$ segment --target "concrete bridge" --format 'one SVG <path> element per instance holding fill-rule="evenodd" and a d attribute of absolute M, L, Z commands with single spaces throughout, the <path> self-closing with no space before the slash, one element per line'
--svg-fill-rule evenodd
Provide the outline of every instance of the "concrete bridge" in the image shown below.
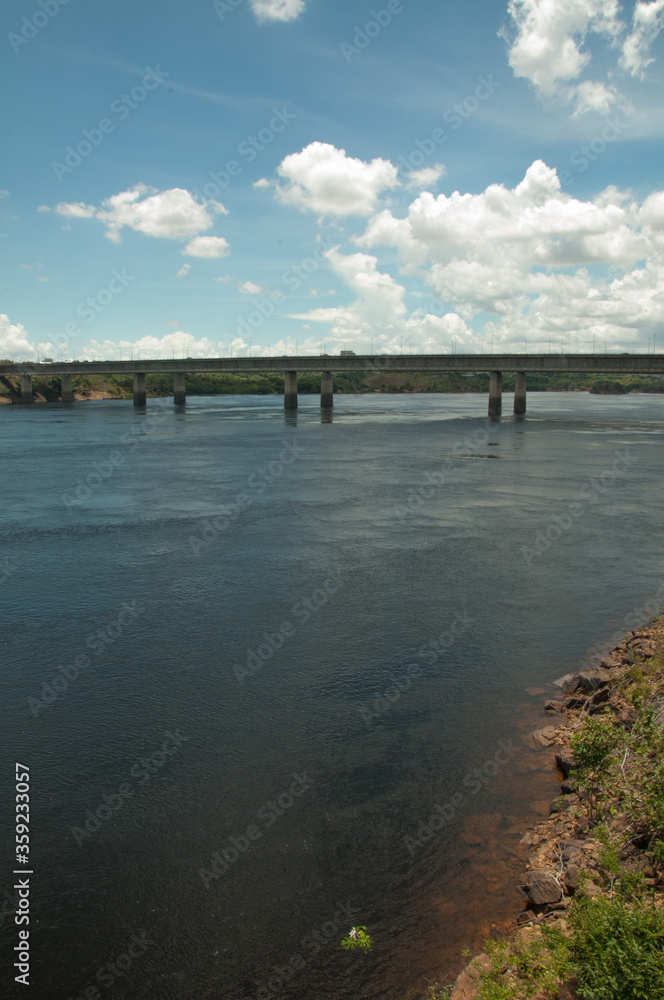
<path fill-rule="evenodd" d="M 172 373 L 174 381 L 174 403 L 181 406 L 186 402 L 185 373 L 226 373 L 277 372 L 285 375 L 284 408 L 297 409 L 297 371 L 321 372 L 321 407 L 333 406 L 333 373 L 359 371 L 369 375 L 382 372 L 469 373 L 490 373 L 489 418 L 498 420 L 502 411 L 502 372 L 515 372 L 514 414 L 523 415 L 526 411 L 526 381 L 528 372 L 544 373 L 577 372 L 612 375 L 621 374 L 656 375 L 664 374 L 664 354 L 549 354 L 396 355 L 338 355 L 185 359 L 157 360 L 32 363 L 0 363 L 0 378 L 20 377 L 20 403 L 33 402 L 32 379 L 33 375 L 62 376 L 62 403 L 73 403 L 72 377 L 76 375 L 134 374 L 134 405 L 146 406 L 145 376 L 149 373 Z"/>

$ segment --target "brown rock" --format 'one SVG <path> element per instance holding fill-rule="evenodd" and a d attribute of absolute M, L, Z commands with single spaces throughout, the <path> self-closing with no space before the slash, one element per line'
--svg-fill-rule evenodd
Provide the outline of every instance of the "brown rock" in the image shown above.
<path fill-rule="evenodd" d="M 594 715 L 601 711 L 610 698 L 610 691 L 608 687 L 605 687 L 595 692 L 589 700 L 588 699 L 587 708 L 589 714 Z"/>
<path fill-rule="evenodd" d="M 587 698 L 583 697 L 573 696 L 566 700 L 563 707 L 565 711 L 571 710 L 578 709 L 582 708 L 586 703 Z"/>
<path fill-rule="evenodd" d="M 536 870 L 523 876 L 518 885 L 519 889 L 533 905 L 543 905 L 558 902 L 563 894 L 561 887 L 552 876 L 541 870 Z"/>
<path fill-rule="evenodd" d="M 558 679 L 553 682 L 553 685 L 561 689 L 562 694 L 571 694 L 578 687 L 579 679 L 579 675 L 576 673 L 569 673 Z"/>
<path fill-rule="evenodd" d="M 579 869 L 577 864 L 571 861 L 567 866 L 565 873 L 565 884 L 568 890 L 573 891 L 578 888 L 579 874 Z"/>
<path fill-rule="evenodd" d="M 556 754 L 555 759 L 556 765 L 565 780 L 568 778 L 571 771 L 575 768 L 575 764 L 573 760 L 560 754 Z"/>
<path fill-rule="evenodd" d="M 559 712 L 562 708 L 563 703 L 559 701 L 555 700 L 548 700 L 544 706 L 544 711 L 552 713 Z"/>
<path fill-rule="evenodd" d="M 579 686 L 585 691 L 592 692 L 606 685 L 610 681 L 610 676 L 606 670 L 598 669 L 599 670 L 585 671 L 579 674 Z"/>
<path fill-rule="evenodd" d="M 539 730 L 535 730 L 531 735 L 536 743 L 541 746 L 550 746 L 554 741 L 556 734 L 556 729 L 552 725 Z"/>

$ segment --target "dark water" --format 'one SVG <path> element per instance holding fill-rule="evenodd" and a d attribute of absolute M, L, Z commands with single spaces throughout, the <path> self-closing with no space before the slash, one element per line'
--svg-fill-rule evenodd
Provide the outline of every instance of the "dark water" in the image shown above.
<path fill-rule="evenodd" d="M 31 777 L 31 997 L 56 1000 L 96 995 L 120 998 L 400 998 L 435 974 L 468 916 L 459 885 L 488 891 L 486 831 L 516 835 L 522 802 L 533 797 L 532 754 L 520 737 L 539 716 L 542 697 L 533 693 L 609 637 L 662 588 L 662 439 L 664 396 L 596 397 L 577 394 L 530 394 L 528 419 L 486 428 L 484 396 L 338 396 L 333 419 L 321 416 L 316 397 L 302 397 L 298 417 L 286 417 L 277 397 L 191 399 L 183 413 L 166 401 L 150 401 L 145 415 L 125 401 L 1 408 L 0 557 L 3 764 L 2 791 L 3 892 L 12 888 L 14 761 L 29 765 Z M 406 847 L 435 807 L 456 801 L 454 815 L 424 846 Z M 353 924 L 367 925 L 375 943 L 371 954 L 345 953 L 338 943 Z M 17 942 L 11 890 L 2 906 L 3 961 Z M 520 753 L 496 765 L 500 741 L 511 741 Z M 3 973 L 10 995 L 23 995 L 11 971 Z M 478 791 L 468 775 L 490 762 Z"/>

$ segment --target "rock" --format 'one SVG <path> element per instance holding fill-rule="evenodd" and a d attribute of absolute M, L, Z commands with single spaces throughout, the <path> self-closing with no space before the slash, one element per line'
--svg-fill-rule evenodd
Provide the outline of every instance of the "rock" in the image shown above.
<path fill-rule="evenodd" d="M 556 729 L 552 725 L 539 730 L 534 731 L 531 735 L 536 743 L 541 746 L 550 746 L 554 741 L 556 734 Z"/>
<path fill-rule="evenodd" d="M 584 708 L 587 699 L 584 697 L 572 696 L 566 700 L 563 706 L 565 711 L 576 709 Z"/>
<path fill-rule="evenodd" d="M 569 673 L 558 679 L 553 682 L 554 686 L 560 688 L 563 694 L 570 694 L 577 689 L 579 681 L 579 673 Z"/>
<path fill-rule="evenodd" d="M 578 887 L 579 881 L 579 870 L 578 866 L 575 862 L 571 862 L 567 865 L 564 878 L 567 889 L 574 892 Z"/>
<path fill-rule="evenodd" d="M 627 729 L 631 729 L 637 717 L 637 711 L 633 708 L 629 706 L 623 706 L 617 713 L 614 720 L 620 725 Z"/>
<path fill-rule="evenodd" d="M 584 671 L 579 674 L 579 686 L 585 691 L 592 692 L 605 685 L 609 682 L 610 676 L 606 670 L 598 669 L 599 670 Z"/>
<path fill-rule="evenodd" d="M 574 784 L 572 780 L 568 780 L 561 783 L 561 793 L 564 795 L 568 795 L 574 793 Z"/>
<path fill-rule="evenodd" d="M 587 709 L 589 714 L 592 715 L 596 714 L 602 710 L 610 698 L 610 691 L 608 687 L 604 687 L 594 693 L 587 703 Z"/>
<path fill-rule="evenodd" d="M 558 769 L 563 776 L 564 780 L 568 778 L 571 771 L 575 769 L 575 764 L 573 759 L 565 757 L 560 754 L 555 754 L 555 762 Z"/>
<path fill-rule="evenodd" d="M 563 808 L 563 798 L 557 798 L 550 803 L 549 810 L 549 814 L 555 814 L 561 812 Z"/>
<path fill-rule="evenodd" d="M 531 910 L 525 910 L 517 913 L 517 924 L 522 925 L 531 922 L 536 919 L 536 914 Z"/>
<path fill-rule="evenodd" d="M 600 662 L 600 668 L 609 670 L 617 668 L 622 665 L 622 656 L 620 655 L 610 654 Z"/>
<path fill-rule="evenodd" d="M 545 703 L 544 707 L 544 711 L 553 713 L 561 711 L 563 703 L 559 701 L 555 700 L 550 700 Z"/>
<path fill-rule="evenodd" d="M 584 842 L 576 839 L 571 839 L 562 843 L 561 847 L 563 851 L 563 859 L 567 861 L 571 860 L 575 854 L 579 854 L 583 850 Z"/>
<path fill-rule="evenodd" d="M 634 661 L 632 654 L 628 650 L 623 654 L 622 661 L 622 665 L 633 665 Z"/>
<path fill-rule="evenodd" d="M 518 884 L 518 888 L 527 899 L 535 905 L 543 905 L 558 902 L 563 895 L 561 887 L 552 876 L 541 870 L 536 870 L 523 876 Z"/>

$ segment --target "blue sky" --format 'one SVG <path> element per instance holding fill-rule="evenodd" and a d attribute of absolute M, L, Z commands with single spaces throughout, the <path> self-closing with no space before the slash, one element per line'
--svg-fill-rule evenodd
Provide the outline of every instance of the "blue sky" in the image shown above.
<path fill-rule="evenodd" d="M 504 0 L 445 6 L 428 0 L 389 0 L 385 3 L 308 0 L 198 0 L 192 3 L 9 0 L 2 7 L 4 152 L 0 189 L 0 358 L 109 358 L 301 353 L 432 351 L 547 350 L 550 342 L 571 351 L 664 348 L 664 213 L 662 75 L 664 0 L 619 5 L 616 0 Z"/>

